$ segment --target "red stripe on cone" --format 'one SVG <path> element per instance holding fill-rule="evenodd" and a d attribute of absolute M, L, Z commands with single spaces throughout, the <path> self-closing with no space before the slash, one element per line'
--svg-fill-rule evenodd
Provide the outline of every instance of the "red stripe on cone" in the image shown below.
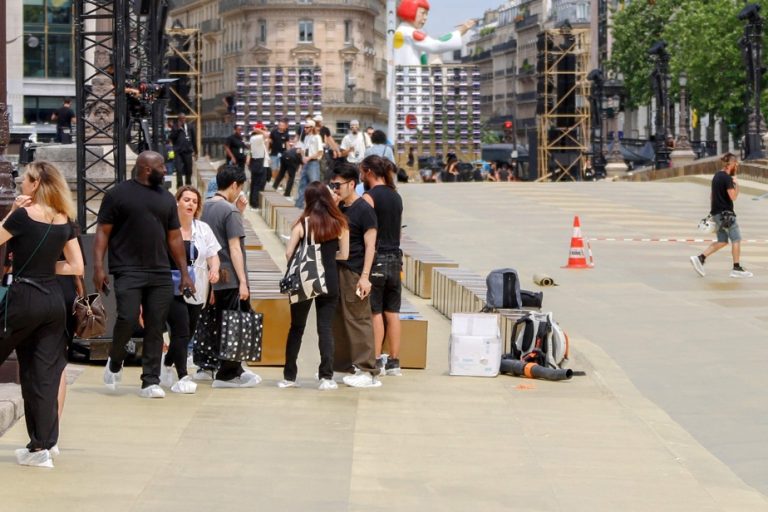
<path fill-rule="evenodd" d="M 579 216 L 575 216 L 573 223 L 573 232 L 570 246 L 568 264 L 562 268 L 588 269 L 594 266 L 593 262 L 588 262 L 585 250 L 584 240 L 581 231 Z M 590 260 L 592 260 L 591 253 L 590 255 Z"/>

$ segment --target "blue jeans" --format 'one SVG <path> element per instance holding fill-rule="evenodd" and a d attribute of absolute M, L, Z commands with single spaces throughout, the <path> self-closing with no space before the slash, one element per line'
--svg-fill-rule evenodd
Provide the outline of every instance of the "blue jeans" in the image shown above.
<path fill-rule="evenodd" d="M 303 171 L 299 182 L 298 193 L 295 206 L 301 209 L 304 209 L 304 196 L 305 190 L 309 183 L 320 180 L 320 166 L 318 160 L 311 160 L 304 165 Z"/>

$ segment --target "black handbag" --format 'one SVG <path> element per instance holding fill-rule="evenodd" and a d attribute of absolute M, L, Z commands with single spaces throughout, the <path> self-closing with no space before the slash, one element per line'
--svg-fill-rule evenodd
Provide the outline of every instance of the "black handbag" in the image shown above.
<path fill-rule="evenodd" d="M 232 308 L 223 310 L 221 315 L 219 359 L 238 362 L 245 361 L 257 362 L 261 360 L 263 327 L 263 314 L 254 312 L 248 302 L 237 300 L 238 304 Z"/>
<path fill-rule="evenodd" d="M 209 299 L 201 312 L 194 336 L 193 351 L 193 363 L 200 368 L 204 370 L 217 370 L 219 366 L 220 327 L 217 321 L 217 313 L 215 305 L 210 305 L 210 294 Z"/>

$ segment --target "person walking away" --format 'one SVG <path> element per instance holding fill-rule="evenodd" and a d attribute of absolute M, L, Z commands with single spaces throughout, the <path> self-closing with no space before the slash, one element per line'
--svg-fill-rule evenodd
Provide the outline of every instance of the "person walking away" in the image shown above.
<path fill-rule="evenodd" d="M 339 298 L 332 325 L 334 342 L 334 370 L 354 374 L 343 377 L 343 382 L 352 387 L 378 387 L 382 384 L 377 377 L 379 371 L 376 367 L 375 346 L 369 298 L 372 286 L 369 277 L 374 258 L 377 227 L 376 213 L 371 206 L 356 193 L 355 188 L 359 178 L 358 167 L 348 162 L 335 166 L 329 186 L 334 192 L 335 198 L 347 219 L 349 232 L 349 254 L 347 260 L 338 260 Z"/>
<path fill-rule="evenodd" d="M 372 155 L 376 155 L 386 159 L 395 164 L 395 158 L 391 147 L 387 143 L 387 138 L 385 133 L 380 130 L 374 130 L 371 136 L 372 145 L 367 148 L 364 153 L 364 157 Z"/>
<path fill-rule="evenodd" d="M 702 277 L 706 275 L 704 267 L 707 258 L 717 251 L 728 245 L 730 239 L 732 251 L 733 267 L 730 273 L 730 278 L 753 278 L 753 273 L 746 270 L 740 265 L 740 259 L 741 235 L 734 208 L 734 202 L 739 194 L 739 186 L 736 176 L 739 164 L 736 155 L 727 152 L 721 159 L 724 165 L 723 169 L 714 174 L 711 185 L 711 208 L 710 213 L 717 226 L 717 241 L 713 243 L 699 255 L 689 257 L 696 272 Z"/>
<path fill-rule="evenodd" d="M 231 135 L 226 138 L 224 148 L 228 161 L 231 165 L 235 166 L 241 170 L 245 169 L 246 154 L 248 149 L 245 143 L 242 139 L 242 126 L 236 125 Z"/>
<path fill-rule="evenodd" d="M 401 375 L 399 358 L 401 335 L 400 313 L 402 288 L 400 276 L 402 265 L 402 252 L 400 248 L 400 239 L 403 207 L 401 198 L 395 189 L 389 162 L 378 156 L 368 156 L 360 165 L 362 178 L 368 190 L 363 197 L 374 209 L 377 219 L 376 257 L 373 267 L 384 274 L 384 282 L 380 285 L 373 286 L 370 298 L 377 364 L 381 372 L 394 376 Z M 385 366 L 381 355 L 382 347 L 385 335 L 389 342 L 390 353 Z"/>
<path fill-rule="evenodd" d="M 276 179 L 278 172 L 282 171 L 281 155 L 288 149 L 290 137 L 288 131 L 288 120 L 285 118 L 280 119 L 276 128 L 270 132 L 269 139 L 269 145 L 270 165 L 272 173 L 272 179 L 274 179 L 273 187 L 276 191 L 282 178 Z M 284 172 L 281 174 L 284 176 Z"/>
<path fill-rule="evenodd" d="M 303 210 L 304 205 L 304 193 L 309 183 L 319 181 L 320 177 L 320 166 L 319 162 L 323 155 L 323 145 L 319 135 L 317 132 L 314 121 L 310 120 L 306 124 L 305 131 L 306 135 L 304 139 L 303 144 L 305 155 L 303 161 L 303 168 L 299 183 L 298 191 L 295 206 Z"/>
<path fill-rule="evenodd" d="M 350 123 L 350 132 L 343 137 L 340 147 L 340 152 L 342 157 L 346 157 L 347 161 L 354 164 L 358 164 L 363 160 L 366 149 L 366 146 L 364 134 L 360 130 L 360 125 L 358 120 L 352 120 Z"/>
<path fill-rule="evenodd" d="M 53 457 L 58 456 L 59 419 L 57 398 L 66 362 L 65 328 L 69 305 L 65 303 L 57 275 L 78 276 L 84 272 L 83 258 L 72 224 L 76 214 L 67 183 L 56 167 L 46 161 L 36 161 L 28 164 L 20 186 L 22 194 L 13 201 L 10 213 L 3 219 L 0 228 L 0 244 L 8 243 L 8 248 L 14 257 L 13 280 L 0 307 L 0 365 L 16 350 L 26 426 L 30 440 L 26 447 L 15 450 L 16 461 L 22 465 L 53 468 Z M 56 261 L 63 252 L 64 260 Z"/>
<path fill-rule="evenodd" d="M 336 261 L 347 259 L 349 252 L 349 235 L 346 219 L 337 206 L 327 186 L 316 181 L 308 185 L 305 192 L 305 208 L 293 227 L 290 238 L 286 246 L 286 259 L 290 260 L 302 239 L 311 236 L 316 243 L 321 243 L 321 258 L 324 269 L 327 292 L 312 299 L 290 304 L 291 322 L 286 344 L 286 360 L 283 372 L 284 379 L 276 385 L 281 388 L 297 387 L 297 360 L 308 315 L 314 301 L 316 308 L 316 317 L 319 347 L 321 359 L 318 372 L 320 391 L 337 389 L 337 385 L 333 380 L 333 365 L 334 343 L 331 325 L 339 294 L 339 282 Z M 308 224 L 310 233 L 305 233 L 305 219 Z"/>
<path fill-rule="evenodd" d="M 259 195 L 265 188 L 267 177 L 265 166 L 265 158 L 267 155 L 267 147 L 266 138 L 270 135 L 262 123 L 256 123 L 249 139 L 250 152 L 246 160 L 246 166 L 249 170 L 251 174 L 250 184 L 249 205 L 254 210 L 259 209 Z"/>
<path fill-rule="evenodd" d="M 242 307 L 241 301 L 247 303 L 250 296 L 246 265 L 246 255 L 244 241 L 245 235 L 242 217 L 247 201 L 242 192 L 246 177 L 243 170 L 232 167 L 227 167 L 217 174 L 218 193 L 205 203 L 201 220 L 209 225 L 221 247 L 219 254 L 220 261 L 219 280 L 213 285 L 213 294 L 216 311 L 216 321 L 220 326 L 222 313 L 226 308 Z M 221 360 L 212 385 L 213 388 L 244 388 L 256 386 L 262 379 L 256 374 L 243 368 L 242 362 Z"/>
<path fill-rule="evenodd" d="M 72 124 L 78 122 L 75 114 L 71 107 L 71 101 L 69 98 L 65 98 L 61 107 L 54 112 L 51 116 L 51 121 L 56 122 L 56 136 L 55 141 L 64 144 L 72 144 Z"/>
<path fill-rule="evenodd" d="M 117 306 L 112 342 L 103 379 L 106 389 L 115 390 L 122 380 L 122 366 L 127 353 L 126 347 L 142 314 L 144 325 L 141 384 L 140 396 L 146 398 L 164 398 L 165 394 L 160 385 L 161 364 L 163 344 L 163 331 L 174 292 L 169 261 L 169 253 L 180 272 L 179 293 L 188 288 L 193 294 L 196 288 L 188 273 L 176 202 L 171 194 L 163 186 L 165 171 L 164 162 L 161 154 L 151 151 L 144 151 L 137 157 L 135 178 L 120 183 L 106 193 L 99 210 L 97 230 L 94 241 L 93 280 L 96 291 L 107 294 L 110 290 L 110 281 L 103 266 L 105 253 L 109 247 L 109 269 L 113 275 Z"/>
<path fill-rule="evenodd" d="M 196 292 L 185 294 L 175 293 L 170 306 L 167 323 L 169 327 L 170 341 L 168 351 L 164 358 L 161 370 L 161 384 L 176 393 L 187 394 L 195 393 L 197 386 L 187 373 L 187 359 L 190 340 L 196 329 L 203 305 L 207 297 L 208 285 L 217 283 L 219 279 L 219 268 L 220 264 L 218 253 L 221 247 L 210 227 L 199 219 L 202 212 L 202 197 L 198 190 L 190 186 L 182 186 L 176 193 L 177 206 L 185 252 L 188 266 L 192 267 Z M 171 260 L 171 272 L 179 275 L 175 262 Z M 176 382 L 172 370 L 172 366 L 176 367 Z"/>
<path fill-rule="evenodd" d="M 185 113 L 179 113 L 176 123 L 169 136 L 169 139 L 173 145 L 175 158 L 174 159 L 176 178 L 176 185 L 178 189 L 183 185 L 191 185 L 193 169 L 193 162 L 198 153 L 197 146 L 197 140 L 194 126 L 187 122 Z"/>

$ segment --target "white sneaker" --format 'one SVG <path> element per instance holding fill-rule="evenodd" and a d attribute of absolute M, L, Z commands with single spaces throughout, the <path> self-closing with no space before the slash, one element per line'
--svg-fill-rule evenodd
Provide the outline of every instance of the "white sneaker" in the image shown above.
<path fill-rule="evenodd" d="M 338 386 L 335 381 L 334 381 L 330 379 L 321 379 L 320 382 L 318 389 L 322 391 L 330 390 L 334 390 L 338 388 Z"/>
<path fill-rule="evenodd" d="M 691 263 L 698 274 L 703 277 L 706 275 L 703 265 L 698 256 L 691 256 L 690 259 Z"/>
<path fill-rule="evenodd" d="M 745 270 L 744 269 L 738 270 L 735 269 L 731 271 L 730 276 L 732 278 L 749 278 L 753 277 L 753 273 Z"/>
<path fill-rule="evenodd" d="M 359 370 L 353 375 L 344 376 L 343 381 L 347 386 L 359 388 L 366 388 L 379 387 L 382 385 L 381 381 L 369 373 L 360 371 Z"/>
<path fill-rule="evenodd" d="M 277 387 L 282 389 L 296 387 L 300 387 L 300 386 L 296 381 L 292 381 L 284 379 L 277 383 Z"/>
<path fill-rule="evenodd" d="M 261 377 L 254 373 L 246 370 L 238 377 L 227 381 L 221 380 L 214 380 L 212 384 L 212 388 L 247 388 L 254 387 L 262 381 Z"/>
<path fill-rule="evenodd" d="M 34 452 L 30 452 L 27 448 L 21 448 L 16 450 L 15 451 L 16 459 L 18 464 L 27 466 L 53 468 L 54 466 L 49 450 L 42 450 Z"/>
<path fill-rule="evenodd" d="M 210 381 L 214 380 L 212 375 L 213 371 L 209 370 L 198 369 L 196 373 L 193 375 L 193 379 L 197 381 Z"/>
<path fill-rule="evenodd" d="M 189 375 L 187 375 L 172 385 L 171 391 L 175 393 L 186 394 L 194 394 L 196 391 L 197 385 L 192 379 Z"/>
<path fill-rule="evenodd" d="M 176 376 L 173 367 L 166 366 L 164 363 L 161 363 L 161 367 L 160 382 L 163 387 L 170 388 L 173 386 Z"/>
<path fill-rule="evenodd" d="M 140 389 L 139 396 L 143 398 L 165 398 L 165 393 L 162 388 L 158 385 L 152 385 Z"/>
<path fill-rule="evenodd" d="M 49 449 L 50 456 L 53 457 L 57 457 L 60 455 L 60 451 L 58 445 L 55 445 Z"/>
<path fill-rule="evenodd" d="M 116 390 L 118 386 L 122 379 L 122 368 L 116 373 L 110 372 L 110 366 L 111 360 L 109 357 L 104 372 L 103 380 L 106 387 L 111 390 Z"/>

